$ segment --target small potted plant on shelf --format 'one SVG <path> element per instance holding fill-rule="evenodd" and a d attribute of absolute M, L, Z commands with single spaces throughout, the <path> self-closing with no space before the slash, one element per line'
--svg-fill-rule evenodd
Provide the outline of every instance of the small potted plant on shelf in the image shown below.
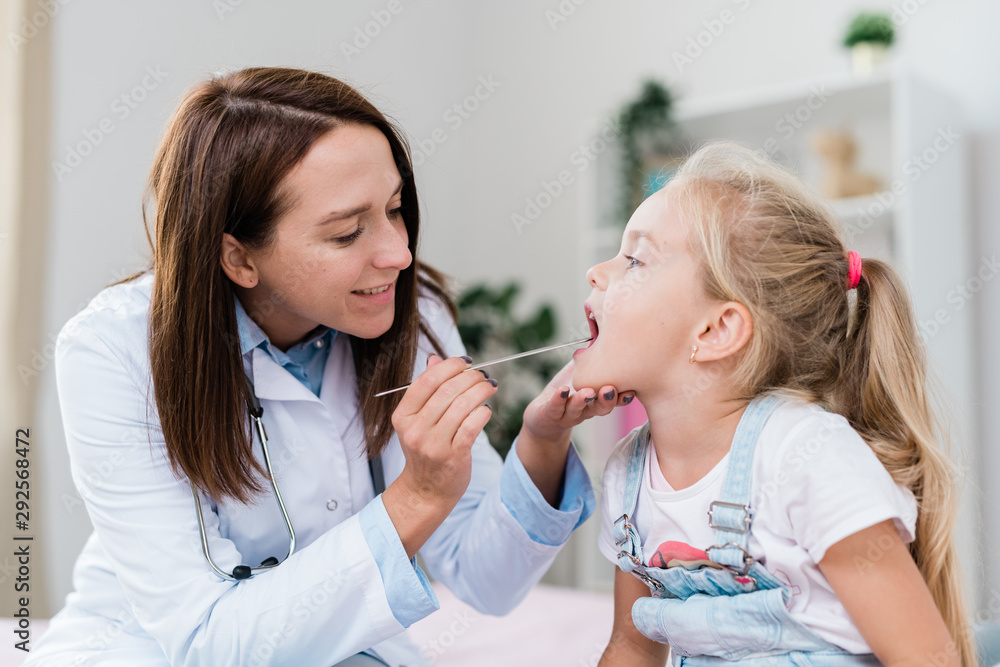
<path fill-rule="evenodd" d="M 852 67 L 855 74 L 859 76 L 869 76 L 884 59 L 887 51 L 894 41 L 894 28 L 891 18 L 885 13 L 860 13 L 851 21 L 844 39 L 844 45 L 851 49 Z"/>

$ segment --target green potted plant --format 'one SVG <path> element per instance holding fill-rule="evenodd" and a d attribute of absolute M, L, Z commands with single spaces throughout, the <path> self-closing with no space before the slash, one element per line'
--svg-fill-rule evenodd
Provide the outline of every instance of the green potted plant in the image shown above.
<path fill-rule="evenodd" d="M 856 75 L 867 76 L 882 62 L 889 47 L 893 44 L 895 36 L 893 23 L 889 15 L 882 13 L 866 13 L 859 13 L 849 24 L 843 43 L 847 47 L 851 49 L 852 67 Z"/>
<path fill-rule="evenodd" d="M 541 304 L 533 311 L 522 317 L 515 314 L 515 304 L 521 287 L 514 281 L 500 286 L 477 284 L 463 290 L 457 300 L 459 314 L 458 329 L 469 354 L 478 362 L 485 361 L 545 346 L 554 342 L 557 326 L 553 308 L 548 304 Z M 499 381 L 499 390 L 489 402 L 494 414 L 484 430 L 495 448 L 504 458 L 521 428 L 524 410 L 530 402 L 568 360 L 562 355 L 553 353 L 523 358 L 488 368 L 490 375 Z"/>
<path fill-rule="evenodd" d="M 643 85 L 638 97 L 625 105 L 618 114 L 618 124 L 622 145 L 621 171 L 621 202 L 617 214 L 623 227 L 640 202 L 649 194 L 650 176 L 648 172 L 673 152 L 676 141 L 675 123 L 673 119 L 675 96 L 665 85 L 653 80 L 647 80 Z"/>

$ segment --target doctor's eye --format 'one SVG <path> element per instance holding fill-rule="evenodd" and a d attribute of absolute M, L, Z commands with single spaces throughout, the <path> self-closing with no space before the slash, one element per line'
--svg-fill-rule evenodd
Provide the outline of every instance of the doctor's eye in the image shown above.
<path fill-rule="evenodd" d="M 396 218 L 401 216 L 402 210 L 402 206 L 389 210 L 388 214 L 390 218 Z"/>
<path fill-rule="evenodd" d="M 347 245 L 353 242 L 361 235 L 363 231 L 363 227 L 359 225 L 359 227 L 353 232 L 345 236 L 337 237 L 332 240 L 342 245 Z"/>

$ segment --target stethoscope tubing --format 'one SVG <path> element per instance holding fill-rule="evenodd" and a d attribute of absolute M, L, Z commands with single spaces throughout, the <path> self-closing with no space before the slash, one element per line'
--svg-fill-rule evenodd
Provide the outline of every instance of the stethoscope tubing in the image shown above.
<path fill-rule="evenodd" d="M 295 552 L 296 536 L 288 512 L 283 502 L 273 471 L 267 444 L 267 434 L 262 421 L 263 409 L 256 395 L 252 382 L 247 377 L 247 383 L 250 390 L 250 412 L 262 447 L 265 466 L 272 489 L 289 537 L 289 550 L 281 562 L 287 560 Z M 251 568 L 244 565 L 237 566 L 230 574 L 218 567 L 211 556 L 199 493 L 192 482 L 191 487 L 195 502 L 196 514 L 204 557 L 211 568 L 218 576 L 225 580 L 237 582 L 278 566 L 280 562 Z"/>

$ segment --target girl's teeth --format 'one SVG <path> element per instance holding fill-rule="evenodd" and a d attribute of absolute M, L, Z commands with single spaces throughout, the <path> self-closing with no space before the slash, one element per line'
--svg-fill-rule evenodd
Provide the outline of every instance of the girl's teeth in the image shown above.
<path fill-rule="evenodd" d="M 387 285 L 382 287 L 372 289 L 358 290 L 359 293 L 368 295 L 377 294 L 381 293 L 387 290 L 389 286 Z"/>

